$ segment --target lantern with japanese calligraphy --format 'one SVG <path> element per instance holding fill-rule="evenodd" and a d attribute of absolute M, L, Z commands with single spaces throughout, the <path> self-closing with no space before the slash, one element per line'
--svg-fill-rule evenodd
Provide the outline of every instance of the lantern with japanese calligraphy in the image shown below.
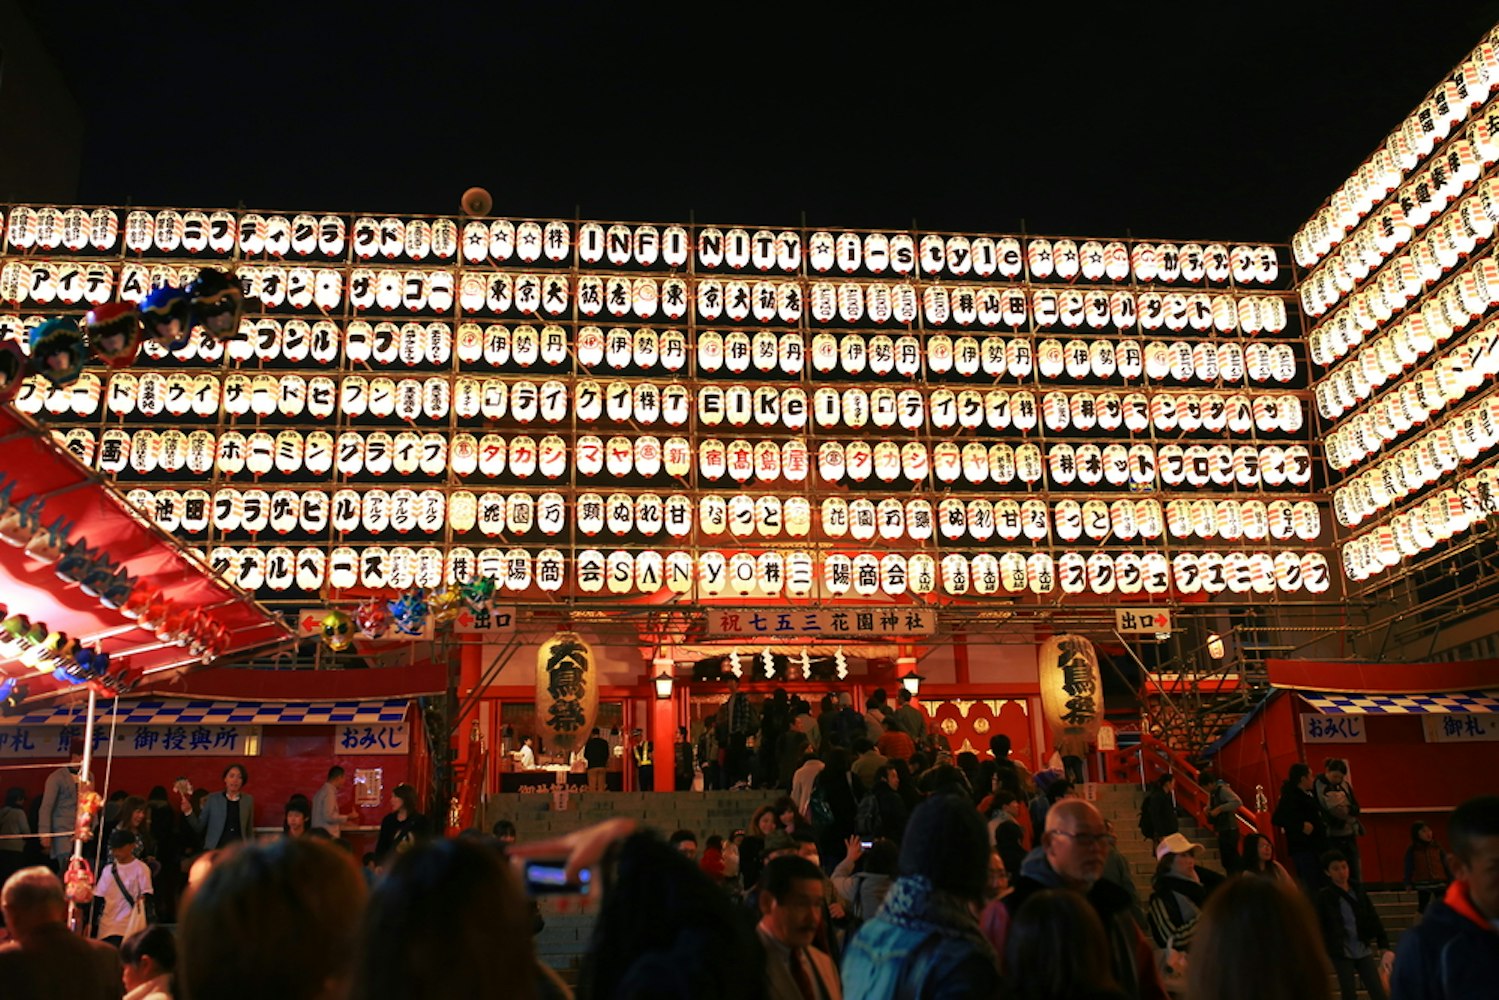
<path fill-rule="evenodd" d="M 1080 635 L 1065 634 L 1047 639 L 1038 649 L 1038 662 L 1043 711 L 1053 733 L 1059 733 L 1069 729 L 1079 731 L 1090 742 L 1096 738 L 1102 715 L 1102 685 L 1096 653 L 1091 642 Z"/>

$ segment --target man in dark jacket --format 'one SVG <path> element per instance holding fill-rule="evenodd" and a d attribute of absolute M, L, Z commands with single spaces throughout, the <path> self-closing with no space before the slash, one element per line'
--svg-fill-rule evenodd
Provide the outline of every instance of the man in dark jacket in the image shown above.
<path fill-rule="evenodd" d="M 1338 976 L 1343 1000 L 1357 1000 L 1355 971 L 1362 980 L 1371 1000 L 1386 1000 L 1386 995 L 1379 973 L 1379 963 L 1393 959 L 1385 929 L 1368 895 L 1350 881 L 1351 869 L 1347 858 L 1341 851 L 1329 850 L 1320 858 L 1328 883 L 1317 892 L 1317 911 L 1327 953 Z"/>
<path fill-rule="evenodd" d="M 66 925 L 67 905 L 62 882 L 46 868 L 32 867 L 13 873 L 0 892 L 0 907 L 13 940 L 0 947 L 0 994 L 10 1000 L 118 1000 L 123 992 L 122 967 L 118 952 L 109 945 L 71 933 Z"/>
<path fill-rule="evenodd" d="M 583 754 L 587 767 L 588 791 L 605 791 L 607 772 L 610 755 L 609 743 L 601 735 L 600 728 L 594 727 L 583 748 Z"/>
<path fill-rule="evenodd" d="M 1174 782 L 1174 773 L 1166 772 L 1153 781 L 1142 802 L 1139 825 L 1141 832 L 1152 840 L 1152 847 L 1158 846 L 1160 842 L 1178 831 L 1179 823 L 1173 796 Z"/>
<path fill-rule="evenodd" d="M 1131 1000 L 1168 1000 L 1155 963 L 1154 950 L 1130 914 L 1130 899 L 1123 889 L 1102 878 L 1109 845 L 1104 819 L 1093 804 L 1081 799 L 1063 799 L 1048 812 L 1041 846 L 1027 855 L 1018 880 L 1011 879 L 1015 890 L 1003 900 L 1013 918 L 1029 897 L 1042 889 L 1067 888 L 1084 894 L 1103 922 L 1110 947 L 1110 965 L 1116 979 Z"/>
<path fill-rule="evenodd" d="M 1401 936 L 1392 982 L 1392 1000 L 1460 1000 L 1492 995 L 1499 980 L 1499 796 L 1487 795 L 1464 802 L 1453 814 L 1448 829 L 1455 860 L 1455 879 L 1441 901 L 1431 904 L 1420 923 Z"/>

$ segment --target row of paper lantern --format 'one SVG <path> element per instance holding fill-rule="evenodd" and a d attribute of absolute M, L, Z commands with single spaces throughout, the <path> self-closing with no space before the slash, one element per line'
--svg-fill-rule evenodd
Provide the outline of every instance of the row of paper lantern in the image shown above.
<path fill-rule="evenodd" d="M 1499 303 L 1499 263 L 1485 258 L 1460 275 L 1380 334 L 1369 339 L 1354 356 L 1339 364 L 1313 387 L 1325 416 L 1336 417 L 1370 396 L 1375 389 L 1401 377 L 1439 347 L 1485 314 L 1493 303 Z M 1469 340 L 1476 343 L 1487 342 L 1491 321 Z M 1494 282 L 1487 285 L 1481 277 L 1487 271 Z M 1481 302 L 1493 295 L 1493 302 Z M 1468 288 L 1474 291 L 1469 299 Z"/>
<path fill-rule="evenodd" d="M 1445 263 L 1455 256 L 1470 253 L 1475 242 L 1486 240 L 1494 228 L 1495 194 L 1492 181 L 1477 181 L 1482 172 L 1499 158 L 1499 112 L 1492 128 L 1486 119 L 1474 125 L 1473 140 L 1459 139 L 1438 159 L 1437 176 L 1424 175 L 1415 181 L 1408 195 L 1405 190 L 1355 231 L 1348 241 L 1300 284 L 1299 295 L 1309 315 L 1319 316 L 1335 306 L 1373 274 L 1377 273 L 1414 238 L 1423 236 L 1432 256 Z"/>
<path fill-rule="evenodd" d="M 329 553 L 317 548 L 220 546 L 206 553 L 207 564 L 223 577 L 250 591 L 320 590 L 325 584 L 336 589 L 432 587 L 462 582 L 472 574 L 488 575 L 511 593 L 561 591 L 572 571 L 576 592 L 584 594 L 647 595 L 666 590 L 676 594 L 808 597 L 819 591 L 824 596 L 929 595 L 941 590 L 951 596 L 1020 593 L 1108 594 L 1223 593 L 1326 592 L 1331 580 L 1322 553 L 1179 553 L 1170 559 L 1160 552 L 1132 553 L 1014 552 L 943 556 L 860 553 L 817 556 L 810 552 L 626 551 L 583 550 L 571 561 L 558 549 L 452 549 L 396 547 L 340 547 Z"/>
<path fill-rule="evenodd" d="M 561 479 L 570 469 L 587 478 L 602 474 L 686 477 L 693 472 L 694 448 L 685 438 L 579 436 L 570 467 L 567 442 L 557 434 L 541 438 L 459 434 L 450 440 L 437 433 L 342 432 L 336 439 L 329 432 L 226 433 L 106 429 L 95 448 L 93 431 L 78 427 L 63 435 L 67 448 L 108 474 L 174 472 L 266 475 L 270 473 L 326 475 L 335 467 L 340 475 L 474 475 Z M 1128 486 L 1176 486 L 1304 487 L 1310 482 L 1312 465 L 1306 446 L 1200 445 L 1050 445 L 1045 452 L 1035 444 L 938 443 L 930 453 L 923 442 L 822 441 L 814 456 L 818 477 L 823 483 L 906 480 L 918 484 L 931 475 L 940 483 L 1037 483 Z M 805 482 L 814 460 L 806 442 L 799 438 L 786 441 L 702 439 L 696 450 L 697 476 L 703 481 Z"/>
<path fill-rule="evenodd" d="M 1386 445 L 1427 420 L 1438 411 L 1465 398 L 1499 372 L 1499 324 L 1491 323 L 1437 359 L 1433 365 L 1401 382 L 1355 414 L 1341 419 L 1327 437 L 1325 446 L 1329 464 L 1341 472 L 1381 453 Z M 1319 406 L 1323 403 L 1325 393 L 1318 393 Z"/>
<path fill-rule="evenodd" d="M 767 494 L 705 495 L 696 501 L 684 494 L 580 493 L 570 501 L 557 491 L 540 494 L 398 489 L 307 491 L 220 488 L 216 490 L 131 489 L 127 498 L 168 532 L 202 533 L 211 527 L 219 534 L 303 531 L 317 536 L 331 528 L 338 533 L 468 532 L 476 528 L 485 536 L 557 535 L 567 529 L 569 507 L 581 535 L 601 534 L 687 537 L 695 530 L 706 536 L 809 538 L 814 526 L 812 501 L 805 497 Z M 1321 532 L 1321 513 L 1313 501 L 1191 500 L 1121 499 L 1058 502 L 945 498 L 935 503 L 928 499 L 828 497 L 817 505 L 822 537 L 926 541 L 936 535 L 950 542 L 1057 538 L 1070 543 L 1085 537 L 1095 541 L 1176 538 L 1316 541 Z"/>
<path fill-rule="evenodd" d="M 1492 221 L 1479 218 L 1492 208 L 1493 195 L 1488 184 L 1480 181 L 1451 211 L 1446 211 L 1499 155 L 1499 135 L 1492 134 L 1485 120 L 1475 125 L 1474 140 L 1456 139 L 1434 159 L 1431 168 L 1408 180 L 1386 206 L 1351 233 L 1347 241 L 1302 282 L 1299 295 L 1309 315 L 1320 316 L 1389 262 L 1412 238 L 1419 238 L 1443 259 L 1469 252 L 1484 229 L 1492 230 Z"/>
<path fill-rule="evenodd" d="M 695 395 L 682 383 L 580 380 L 565 382 L 441 376 L 401 379 L 347 375 L 342 377 L 231 373 L 148 372 L 114 372 L 106 386 L 93 372 L 84 372 L 74 384 L 47 394 L 29 393 L 18 403 L 24 411 L 95 415 L 102 401 L 112 415 L 172 416 L 298 416 L 305 412 L 320 421 L 334 416 L 445 420 L 451 413 L 464 420 L 562 423 L 571 415 L 587 425 L 604 420 L 679 427 L 695 419 L 698 426 L 818 427 L 936 429 L 1033 430 L 1039 425 L 1052 432 L 1100 430 L 1210 432 L 1298 432 L 1304 424 L 1300 397 L 1285 393 L 1231 394 L 1157 391 L 1120 393 L 1054 389 L 1039 396 L 1029 389 L 968 389 L 818 388 L 809 396 L 801 386 L 703 385 Z"/>
<path fill-rule="evenodd" d="M 454 260 L 461 240 L 463 258 L 470 263 L 568 261 L 575 245 L 567 222 L 469 221 L 460 235 L 454 220 L 357 217 L 350 226 L 341 216 L 302 214 L 291 216 L 164 209 L 129 211 L 124 224 L 124 247 L 132 253 L 200 253 L 343 258 L 350 229 L 357 259 Z M 813 272 L 911 273 L 1046 278 L 1154 282 L 1273 283 L 1279 275 L 1275 249 L 1265 246 L 1184 245 L 1060 240 L 1003 238 L 923 235 L 918 244 L 910 234 L 816 232 L 807 236 L 807 264 Z M 682 268 L 695 247 L 700 268 L 797 272 L 802 268 L 802 235 L 795 231 L 702 228 L 695 241 L 682 226 L 608 226 L 592 222 L 579 226 L 576 243 L 577 258 L 584 264 Z M 114 210 L 23 206 L 13 208 L 8 228 L 0 218 L 7 245 L 20 250 L 114 250 L 122 227 Z"/>
<path fill-rule="evenodd" d="M 1482 226 L 1470 232 L 1462 222 L 1458 224 L 1465 236 L 1455 245 L 1441 237 L 1447 227 L 1440 227 L 1430 236 L 1412 241 L 1403 252 L 1391 260 L 1366 290 L 1356 293 L 1309 334 L 1308 347 L 1317 363 L 1328 366 L 1361 344 L 1397 314 L 1423 298 L 1421 314 L 1433 317 L 1433 323 L 1449 323 L 1484 314 L 1498 296 L 1494 261 L 1490 255 L 1459 267 L 1481 238 L 1486 240 L 1499 216 L 1499 178 L 1484 183 L 1484 191 L 1493 183 L 1495 192 L 1491 214 L 1481 212 Z M 1455 271 L 1459 271 L 1433 296 L 1425 290 Z M 1433 312 L 1433 302 L 1441 304 L 1439 311 Z"/>
<path fill-rule="evenodd" d="M 1044 377 L 1204 380 L 1290 381 L 1297 372 L 1295 353 L 1289 343 L 1219 341 L 1154 341 L 1044 338 L 1038 342 L 1028 335 L 951 338 L 945 334 L 886 336 L 822 332 L 811 338 L 811 369 L 817 372 L 916 377 L 926 374 L 1028 378 L 1037 371 Z M 175 352 L 151 340 L 141 346 L 147 358 L 218 363 L 225 355 L 232 361 L 337 362 L 340 348 L 350 363 L 447 365 L 455 352 L 455 333 L 448 323 L 351 322 L 341 331 L 333 321 L 264 318 L 242 322 L 240 338 L 226 343 L 211 337 L 193 338 Z M 808 359 L 807 340 L 800 332 L 700 330 L 694 342 L 698 373 L 803 373 Z M 456 331 L 456 353 L 461 364 L 562 367 L 573 357 L 565 327 L 464 323 Z M 687 337 L 680 329 L 582 327 L 576 333 L 576 360 L 585 368 L 683 370 L 690 355 Z M 0 339 L 26 340 L 27 332 L 45 318 L 0 314 Z"/>
<path fill-rule="evenodd" d="M 1389 454 L 1367 470 L 1347 480 L 1333 491 L 1334 508 L 1344 524 L 1354 524 L 1434 483 L 1466 462 L 1472 462 L 1499 444 L 1499 397 L 1491 395 L 1448 415 L 1443 421 Z"/>
<path fill-rule="evenodd" d="M 1412 171 L 1452 130 L 1487 100 L 1489 95 L 1499 84 L 1499 60 L 1493 39 L 1487 39 L 1476 47 L 1383 142 L 1376 152 L 1343 183 L 1323 208 L 1298 230 L 1291 243 L 1296 263 L 1309 268 L 1320 260 Z"/>
<path fill-rule="evenodd" d="M 920 317 L 929 326 L 995 326 L 1054 328 L 1206 330 L 1278 333 L 1287 327 L 1285 301 L 1277 297 L 1090 290 L 1063 290 L 927 285 L 920 290 L 909 284 L 815 282 L 805 288 L 797 281 L 723 282 L 712 279 L 580 276 L 574 292 L 569 275 L 354 268 L 347 279 L 348 303 L 358 312 L 450 312 L 456 295 L 464 313 L 569 315 L 574 304 L 582 317 L 681 320 L 695 300 L 700 319 L 796 323 L 808 302 L 811 319 L 822 324 L 914 324 Z M 108 263 L 11 259 L 0 270 L 0 301 L 15 303 L 101 304 L 113 298 L 139 303 L 153 287 L 189 280 L 197 268 L 125 262 L 116 274 Z M 263 308 L 332 311 L 342 307 L 346 277 L 338 268 L 241 265 L 235 271 L 245 293 Z"/>
<path fill-rule="evenodd" d="M 1365 580 L 1415 557 L 1460 534 L 1499 511 L 1499 472 L 1490 467 L 1478 471 L 1427 497 L 1412 507 L 1344 543 L 1342 553 L 1344 573 L 1351 580 Z"/>

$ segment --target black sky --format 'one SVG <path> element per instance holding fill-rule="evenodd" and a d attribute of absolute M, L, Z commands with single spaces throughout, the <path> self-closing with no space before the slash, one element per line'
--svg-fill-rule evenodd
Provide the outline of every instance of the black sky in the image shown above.
<path fill-rule="evenodd" d="M 1499 2 L 1391 5 L 1348 2 L 1149 4 L 830 5 L 700 4 L 684 8 L 576 3 L 176 4 L 23 0 L 88 119 L 81 202 L 385 212 L 454 212 L 463 189 L 478 184 L 492 191 L 499 215 L 603 219 L 797 225 L 895 227 L 1014 232 L 1083 236 L 1284 240 L 1499 18 Z"/>

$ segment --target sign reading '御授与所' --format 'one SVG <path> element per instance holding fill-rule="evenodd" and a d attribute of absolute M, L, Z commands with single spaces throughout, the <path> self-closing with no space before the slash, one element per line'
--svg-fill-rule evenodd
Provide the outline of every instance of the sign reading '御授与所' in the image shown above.
<path fill-rule="evenodd" d="M 730 638 L 779 636 L 804 638 L 821 636 L 898 637 L 935 634 L 937 617 L 934 611 L 914 608 L 825 609 L 793 610 L 767 608 L 711 610 L 708 615 L 708 632 L 709 636 Z"/>

